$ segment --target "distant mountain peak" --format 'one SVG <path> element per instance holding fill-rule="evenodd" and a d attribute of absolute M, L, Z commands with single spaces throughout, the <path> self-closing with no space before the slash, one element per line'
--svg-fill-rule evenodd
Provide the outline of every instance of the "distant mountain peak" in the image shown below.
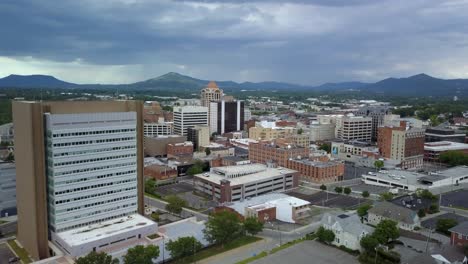
<path fill-rule="evenodd" d="M 435 79 L 435 78 L 431 76 L 424 73 L 422 73 L 408 77 L 408 79 L 416 79 L 420 80 L 427 79 Z"/>

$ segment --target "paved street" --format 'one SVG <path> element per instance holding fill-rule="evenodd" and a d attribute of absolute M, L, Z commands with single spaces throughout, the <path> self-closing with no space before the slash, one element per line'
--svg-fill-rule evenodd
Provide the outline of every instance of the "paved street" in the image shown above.
<path fill-rule="evenodd" d="M 346 163 L 345 166 L 344 176 L 344 180 L 348 180 L 358 178 L 360 178 L 362 174 L 366 174 L 370 171 L 374 171 L 375 170 L 371 168 L 361 167 L 356 167 L 352 164 Z"/>
<path fill-rule="evenodd" d="M 350 264 L 359 263 L 356 257 L 338 249 L 328 246 L 327 246 L 315 241 L 305 241 L 280 251 L 274 254 L 253 262 L 255 264 L 282 264 L 286 263 L 303 264 L 308 264 L 312 263 L 317 264 Z"/>

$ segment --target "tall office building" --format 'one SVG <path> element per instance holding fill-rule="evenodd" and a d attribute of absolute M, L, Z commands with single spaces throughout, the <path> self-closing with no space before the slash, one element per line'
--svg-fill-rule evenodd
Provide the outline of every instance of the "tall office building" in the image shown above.
<path fill-rule="evenodd" d="M 48 244 L 49 239 L 64 252 L 73 256 L 78 256 L 131 238 L 149 231 L 155 224 L 147 223 L 144 227 L 133 225 L 132 221 L 145 222 L 144 218 L 136 213 L 143 213 L 143 123 L 141 102 L 131 101 L 75 102 L 13 102 L 13 117 L 15 129 L 15 149 L 17 169 L 18 231 L 17 238 L 34 259 L 44 259 L 52 254 Z"/>
<path fill-rule="evenodd" d="M 174 133 L 183 136 L 187 136 L 187 128 L 192 128 L 197 125 L 208 125 L 208 107 L 200 106 L 184 106 L 180 107 L 174 107 Z"/>
<path fill-rule="evenodd" d="M 201 90 L 201 105 L 205 107 L 209 107 L 211 102 L 215 101 L 216 102 L 221 101 L 223 94 L 223 90 L 220 89 L 214 81 L 210 81 L 207 86 Z"/>
<path fill-rule="evenodd" d="M 378 139 L 378 145 L 380 153 L 383 157 L 395 160 L 399 162 L 401 167 L 406 169 L 413 168 L 420 168 L 423 166 L 425 133 L 423 129 L 406 127 L 406 122 L 402 121 L 399 126 L 387 126 L 379 128 Z"/>
<path fill-rule="evenodd" d="M 227 101 L 223 100 L 219 102 L 211 102 L 209 110 L 210 112 L 209 120 L 210 128 L 211 133 L 217 132 L 216 133 L 221 135 L 226 133 L 243 130 L 244 126 L 244 101 Z"/>
<path fill-rule="evenodd" d="M 371 138 L 373 142 L 377 141 L 378 135 L 378 127 L 382 126 L 384 123 L 385 115 L 387 115 L 391 114 L 391 107 L 383 105 L 384 106 L 366 106 L 361 108 L 357 111 L 354 113 L 358 116 L 362 116 L 369 117 L 372 119 L 372 129 Z"/>
<path fill-rule="evenodd" d="M 340 119 L 340 125 L 338 129 L 338 138 L 345 140 L 357 140 L 359 141 L 370 142 L 372 138 L 372 117 L 354 116 L 345 116 Z"/>

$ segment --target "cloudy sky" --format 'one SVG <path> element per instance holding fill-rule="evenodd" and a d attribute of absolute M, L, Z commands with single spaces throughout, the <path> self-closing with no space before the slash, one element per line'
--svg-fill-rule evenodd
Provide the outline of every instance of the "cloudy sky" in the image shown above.
<path fill-rule="evenodd" d="M 50 74 L 67 81 L 82 83 L 127 83 L 152 78 L 172 71 L 204 79 L 244 81 L 260 81 L 271 80 L 305 84 L 316 84 L 351 80 L 374 81 L 389 77 L 404 77 L 423 72 L 440 78 L 468 78 L 468 0 L 244 0 L 207 0 L 201 1 L 157 0 L 5 0 L 0 2 L 0 77 L 12 74 Z"/>

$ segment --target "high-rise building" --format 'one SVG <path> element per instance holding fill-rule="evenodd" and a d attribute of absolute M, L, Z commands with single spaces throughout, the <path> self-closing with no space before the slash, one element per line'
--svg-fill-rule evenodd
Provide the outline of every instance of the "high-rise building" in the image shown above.
<path fill-rule="evenodd" d="M 174 133 L 180 135 L 187 136 L 187 128 L 192 128 L 197 125 L 208 125 L 208 107 L 202 106 L 185 106 L 181 107 L 174 107 Z"/>
<path fill-rule="evenodd" d="M 210 81 L 207 86 L 201 90 L 201 105 L 205 107 L 209 107 L 210 106 L 210 102 L 216 102 L 221 101 L 223 94 L 223 90 L 220 89 L 214 81 Z"/>
<path fill-rule="evenodd" d="M 66 102 L 13 102 L 13 117 L 15 129 L 15 149 L 17 169 L 18 230 L 17 239 L 35 260 L 48 257 L 51 251 L 48 244 L 49 239 L 59 248 L 68 254 L 75 256 L 86 254 L 97 248 L 104 249 L 107 245 L 119 243 L 148 231 L 148 228 L 154 228 L 155 224 L 150 222 L 139 226 L 131 224 L 135 221 L 146 221 L 144 217 L 137 215 L 143 212 L 143 132 L 142 103 L 134 101 Z"/>
<path fill-rule="evenodd" d="M 360 116 L 370 117 L 372 120 L 372 130 L 371 137 L 372 141 L 376 141 L 378 137 L 378 128 L 384 124 L 385 115 L 387 115 L 391 114 L 391 106 L 380 105 L 378 106 L 367 106 L 360 108 L 357 112 L 356 110 L 355 115 Z"/>
<path fill-rule="evenodd" d="M 210 134 L 209 127 L 206 125 L 197 125 L 192 128 L 188 128 L 187 136 L 187 140 L 193 142 L 194 148 L 195 151 L 199 150 L 200 147 L 207 146 L 210 144 Z"/>
<path fill-rule="evenodd" d="M 425 137 L 424 130 L 422 129 L 407 127 L 405 122 L 402 121 L 399 127 L 390 126 L 380 127 L 378 135 L 378 144 L 379 150 L 382 156 L 400 162 L 400 166 L 405 169 L 414 168 L 420 168 L 423 166 L 424 150 L 424 141 Z"/>
<path fill-rule="evenodd" d="M 345 140 L 354 140 L 370 142 L 372 137 L 372 117 L 354 116 L 345 116 L 341 118 L 341 124 L 338 130 L 338 138 Z"/>
<path fill-rule="evenodd" d="M 212 133 L 216 132 L 216 133 L 221 135 L 226 133 L 243 130 L 244 126 L 244 101 L 227 101 L 223 100 L 219 102 L 210 102 L 210 115 L 209 119 L 210 127 L 210 132 Z"/>
<path fill-rule="evenodd" d="M 144 136 L 147 137 L 165 136 L 174 134 L 173 126 L 173 122 L 159 122 L 155 123 L 144 123 Z"/>

